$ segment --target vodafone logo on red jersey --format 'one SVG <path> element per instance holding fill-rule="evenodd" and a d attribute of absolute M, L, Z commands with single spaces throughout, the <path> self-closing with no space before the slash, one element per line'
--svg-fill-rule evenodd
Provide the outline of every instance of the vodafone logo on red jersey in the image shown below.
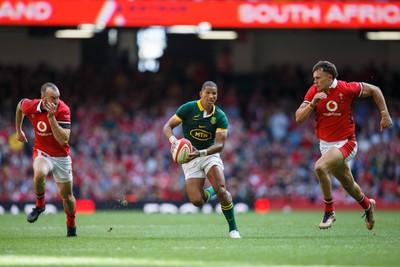
<path fill-rule="evenodd" d="M 39 121 L 37 124 L 37 127 L 38 131 L 43 132 L 45 132 L 47 130 L 47 126 L 43 121 Z"/>
<path fill-rule="evenodd" d="M 49 136 L 53 134 L 51 133 L 45 133 L 47 129 L 47 126 L 45 122 L 41 121 L 39 121 L 36 126 L 37 130 L 38 128 L 38 132 L 37 134 L 41 136 Z"/>
<path fill-rule="evenodd" d="M 338 104 L 334 101 L 333 100 L 329 101 L 326 105 L 326 109 L 327 107 L 328 111 L 333 112 L 337 110 L 338 106 Z"/>
<path fill-rule="evenodd" d="M 43 121 L 39 121 L 36 125 L 36 129 L 38 129 L 38 130 L 37 134 L 41 136 L 49 136 L 54 134 L 52 133 L 46 133 L 47 128 L 47 124 Z"/>
<path fill-rule="evenodd" d="M 325 116 L 341 116 L 342 113 L 334 112 L 338 109 L 338 105 L 337 102 L 336 102 L 332 100 L 328 102 L 327 101 L 326 107 L 329 112 L 325 113 L 322 114 Z"/>

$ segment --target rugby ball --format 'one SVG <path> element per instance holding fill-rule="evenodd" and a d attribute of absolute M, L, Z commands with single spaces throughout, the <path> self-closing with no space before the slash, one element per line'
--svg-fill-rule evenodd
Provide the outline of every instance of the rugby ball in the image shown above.
<path fill-rule="evenodd" d="M 191 142 L 187 139 L 183 138 L 178 140 L 177 139 L 174 149 L 171 151 L 173 159 L 176 163 L 181 164 L 185 163 L 185 160 L 188 154 L 192 152 L 192 147 Z"/>

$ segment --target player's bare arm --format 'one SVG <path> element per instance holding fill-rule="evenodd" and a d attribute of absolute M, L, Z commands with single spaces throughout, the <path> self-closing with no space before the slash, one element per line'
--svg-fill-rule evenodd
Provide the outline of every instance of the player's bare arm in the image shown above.
<path fill-rule="evenodd" d="M 307 120 L 314 109 L 316 104 L 322 99 L 326 99 L 327 98 L 327 94 L 324 92 L 320 92 L 316 94 L 315 95 L 313 99 L 310 103 L 304 102 L 303 102 L 297 110 L 295 114 L 296 120 L 297 123 L 300 124 Z"/>
<path fill-rule="evenodd" d="M 54 136 L 57 141 L 63 146 L 67 144 L 69 140 L 70 134 L 70 129 L 65 129 L 60 126 L 54 116 L 58 106 L 53 103 L 49 102 L 47 102 L 45 106 L 46 111 L 47 109 L 49 123 L 52 130 Z"/>
<path fill-rule="evenodd" d="M 208 155 L 221 152 L 223 150 L 227 136 L 227 132 L 225 131 L 217 131 L 216 133 L 215 144 L 214 144 L 206 149 L 206 155 Z M 187 162 L 189 162 L 194 159 L 201 156 L 200 151 L 193 147 L 192 151 L 189 155 L 188 153 Z"/>
<path fill-rule="evenodd" d="M 23 142 L 28 142 L 28 141 L 23 130 L 22 129 L 22 123 L 25 116 L 22 110 L 21 105 L 25 98 L 18 103 L 16 110 L 16 132 L 16 137 L 18 141 Z"/>
<path fill-rule="evenodd" d="M 225 142 L 227 138 L 227 132 L 225 131 L 217 131 L 216 134 L 215 143 L 211 146 L 206 149 L 208 155 L 221 152 L 223 149 L 225 145 Z M 195 158 L 200 156 L 200 152 L 198 150 L 194 149 L 193 148 L 193 152 L 188 156 L 193 156 L 193 158 Z"/>
<path fill-rule="evenodd" d="M 207 149 L 208 153 L 208 154 L 212 154 L 222 152 L 222 151 L 224 148 L 227 137 L 227 131 L 217 131 L 216 134 L 215 144 Z"/>
<path fill-rule="evenodd" d="M 182 123 L 174 115 L 167 121 L 163 128 L 163 132 L 166 138 L 170 141 L 171 145 L 171 153 L 175 148 L 177 139 L 176 138 L 173 134 L 173 129 Z"/>
<path fill-rule="evenodd" d="M 312 112 L 314 108 L 315 107 L 312 107 L 310 103 L 303 102 L 300 106 L 295 113 L 296 121 L 297 124 L 300 124 L 307 120 Z"/>
<path fill-rule="evenodd" d="M 53 133 L 53 135 L 58 142 L 63 146 L 67 144 L 69 140 L 70 134 L 70 129 L 65 129 L 60 126 L 54 116 L 50 118 L 49 119 L 49 123 Z"/>
<path fill-rule="evenodd" d="M 182 123 L 174 115 L 167 121 L 163 128 L 163 132 L 166 138 L 169 139 L 172 135 L 173 137 L 173 129 Z"/>
<path fill-rule="evenodd" d="M 392 125 L 392 120 L 386 104 L 385 99 L 380 88 L 374 85 L 363 82 L 362 81 L 363 87 L 363 92 L 361 96 L 362 97 L 368 97 L 372 96 L 379 109 L 381 113 L 380 130 L 381 131 L 385 128 L 386 128 Z"/>

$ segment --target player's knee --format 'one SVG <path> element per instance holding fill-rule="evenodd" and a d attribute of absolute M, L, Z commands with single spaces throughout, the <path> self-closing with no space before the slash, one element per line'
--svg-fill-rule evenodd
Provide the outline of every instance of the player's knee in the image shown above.
<path fill-rule="evenodd" d="M 189 199 L 192 204 L 197 207 L 202 207 L 200 206 L 204 205 L 204 201 L 201 196 L 202 195 L 197 195 L 199 196 L 189 196 Z"/>
<path fill-rule="evenodd" d="M 216 194 L 218 197 L 219 198 L 224 198 L 227 193 L 227 191 L 225 187 L 223 186 L 219 186 L 217 189 Z"/>
<path fill-rule="evenodd" d="M 217 196 L 221 203 L 228 203 L 232 201 L 232 198 L 230 194 L 226 189 L 224 186 L 220 186 L 216 194 L 217 194 Z"/>
<path fill-rule="evenodd" d="M 72 193 L 61 193 L 60 195 L 62 200 L 68 202 L 74 202 L 76 201 L 75 198 Z"/>
<path fill-rule="evenodd" d="M 323 164 L 319 162 L 318 161 L 315 165 L 315 171 L 317 175 L 324 174 L 328 171 L 324 164 Z"/>
<path fill-rule="evenodd" d="M 69 194 L 71 195 L 68 195 L 68 200 L 71 202 L 75 203 L 76 201 L 76 200 L 73 194 Z"/>
<path fill-rule="evenodd" d="M 204 205 L 204 203 L 203 199 L 198 199 L 194 200 L 191 200 L 191 202 L 194 206 L 198 207 L 202 207 L 200 206 Z"/>
<path fill-rule="evenodd" d="M 33 178 L 35 182 L 44 182 L 45 180 L 45 176 L 46 178 L 47 174 L 39 170 L 38 171 L 34 171 L 34 178 Z"/>

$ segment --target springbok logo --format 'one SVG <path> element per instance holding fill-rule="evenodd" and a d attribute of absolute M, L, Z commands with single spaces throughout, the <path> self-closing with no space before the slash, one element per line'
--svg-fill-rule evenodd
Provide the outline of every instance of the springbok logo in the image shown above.
<path fill-rule="evenodd" d="M 332 101 L 329 101 L 326 105 L 326 109 L 327 107 L 328 111 L 333 112 L 337 110 L 338 106 L 338 104 L 334 101 L 330 100 Z"/>
<path fill-rule="evenodd" d="M 41 132 L 45 132 L 47 130 L 47 126 L 43 121 L 39 121 L 37 124 L 37 129 Z"/>

